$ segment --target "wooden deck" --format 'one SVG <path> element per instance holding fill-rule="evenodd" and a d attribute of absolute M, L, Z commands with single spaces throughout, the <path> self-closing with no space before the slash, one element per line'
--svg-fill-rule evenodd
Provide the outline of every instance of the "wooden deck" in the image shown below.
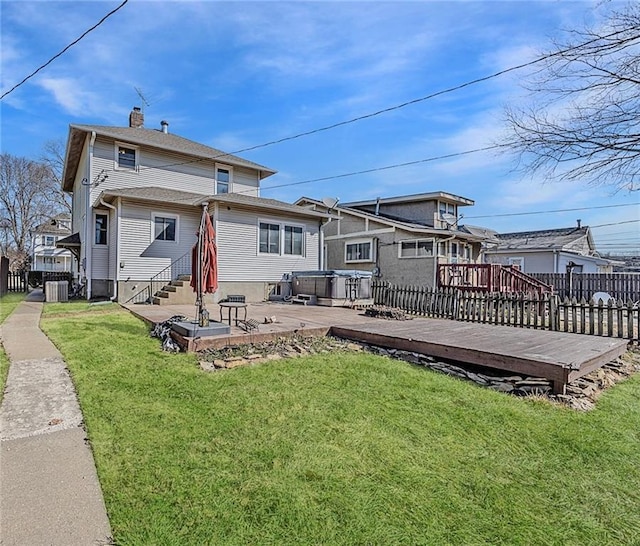
<path fill-rule="evenodd" d="M 275 317 L 276 323 L 260 324 L 258 332 L 248 333 L 233 325 L 230 334 L 203 338 L 177 338 L 187 350 L 193 351 L 235 345 L 268 341 L 284 335 L 331 335 L 384 347 L 410 351 L 449 360 L 492 368 L 530 376 L 547 378 L 553 382 L 554 393 L 563 393 L 568 383 L 598 368 L 625 353 L 629 344 L 626 340 L 569 333 L 461 322 L 445 319 L 416 318 L 406 321 L 395 321 L 366 317 L 363 312 L 352 309 L 312 306 L 299 306 L 271 303 L 249 304 L 248 316 L 262 323 L 265 317 Z M 194 306 L 151 306 L 127 305 L 128 309 L 151 324 L 161 322 L 178 313 L 191 318 L 194 314 Z M 209 310 L 213 319 L 217 317 L 218 306 L 213 304 Z"/>

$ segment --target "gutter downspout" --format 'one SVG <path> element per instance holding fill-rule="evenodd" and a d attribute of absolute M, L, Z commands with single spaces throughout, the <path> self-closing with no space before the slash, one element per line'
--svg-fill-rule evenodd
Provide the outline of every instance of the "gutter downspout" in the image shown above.
<path fill-rule="evenodd" d="M 89 146 L 89 154 L 87 164 L 87 181 L 85 199 L 85 264 L 86 286 L 86 300 L 91 299 L 92 291 L 92 253 L 91 240 L 93 217 L 90 197 L 92 184 L 91 179 L 94 144 L 97 136 L 95 131 L 92 131 Z"/>
<path fill-rule="evenodd" d="M 118 244 L 119 238 L 118 236 L 119 232 L 119 211 L 120 213 L 119 207 L 120 206 L 116 207 L 104 201 L 104 200 L 101 196 L 98 202 L 102 205 L 114 211 L 115 211 L 115 217 L 117 233 L 116 234 L 116 261 L 115 265 L 116 269 L 116 272 L 114 276 L 113 295 L 110 299 L 112 302 L 117 300 L 118 290 L 118 275 L 119 259 L 120 249 Z M 119 205 L 119 198 L 118 203 Z"/>

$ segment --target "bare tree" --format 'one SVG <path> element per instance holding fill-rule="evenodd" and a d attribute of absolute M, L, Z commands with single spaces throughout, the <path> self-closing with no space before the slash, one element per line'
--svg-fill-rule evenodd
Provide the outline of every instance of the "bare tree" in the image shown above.
<path fill-rule="evenodd" d="M 62 191 L 62 175 L 64 166 L 65 154 L 65 143 L 64 139 L 60 138 L 47 141 L 43 147 L 43 152 L 41 158 L 42 162 L 49 167 L 52 176 L 54 177 L 57 190 L 55 197 L 57 202 L 60 206 L 60 209 L 71 214 L 71 202 L 67 194 Z"/>
<path fill-rule="evenodd" d="M 624 190 L 638 190 L 640 186 L 640 4 L 633 3 L 618 11 L 612 11 L 601 28 L 570 31 L 566 41 L 554 43 L 552 49 L 542 57 L 537 69 L 523 84 L 530 91 L 531 103 L 525 107 L 509 107 L 506 111 L 507 134 L 502 144 L 517 157 L 521 171 L 557 180 L 581 180 L 588 184 L 613 187 L 614 191 Z"/>
<path fill-rule="evenodd" d="M 3 254 L 12 256 L 14 261 L 13 268 L 25 268 L 28 263 L 31 246 L 31 237 L 36 227 L 63 210 L 57 198 L 60 191 L 54 175 L 46 164 L 4 153 L 0 157 L 0 223 L 3 233 L 2 247 Z"/>

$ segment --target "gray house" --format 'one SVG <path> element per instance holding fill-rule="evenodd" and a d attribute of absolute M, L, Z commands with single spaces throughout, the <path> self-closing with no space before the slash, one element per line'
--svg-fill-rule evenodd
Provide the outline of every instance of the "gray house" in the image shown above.
<path fill-rule="evenodd" d="M 467 231 L 458 226 L 459 208 L 475 204 L 472 200 L 444 192 L 434 192 L 412 195 L 392 197 L 341 204 L 331 207 L 331 202 L 304 197 L 296 201 L 296 205 L 314 211 L 331 213 L 333 217 L 322 229 L 324 264 L 326 269 L 353 269 L 371 271 L 377 277 L 395 284 L 429 286 L 434 287 L 437 283 L 437 270 L 439 264 L 473 264 L 481 260 L 481 244 L 485 237 Z"/>
<path fill-rule="evenodd" d="M 106 297 L 126 302 L 148 284 L 151 278 L 167 271 L 174 276 L 185 269 L 176 266 L 190 261 L 190 251 L 196 240 L 203 207 L 207 206 L 217 235 L 219 291 L 214 295 L 216 300 L 232 293 L 244 294 L 250 302 L 265 299 L 271 289 L 288 271 L 319 269 L 322 249 L 321 227 L 327 219 L 326 214 L 279 201 L 260 197 L 260 182 L 276 172 L 272 169 L 170 133 L 166 121 L 157 129 L 144 129 L 144 118 L 139 108 L 134 108 L 129 117 L 129 126 L 70 125 L 63 176 L 63 190 L 72 194 L 72 235 L 56 244 L 72 250 L 79 260 L 79 281 L 85 284 L 87 298 Z"/>
<path fill-rule="evenodd" d="M 495 264 L 519 266 L 520 270 L 526 273 L 566 273 L 569 267 L 575 273 L 608 273 L 613 271 L 613 261 L 601 257 L 596 250 L 595 245 L 589 226 L 581 226 L 579 221 L 577 226 L 557 229 L 495 234 L 492 243 L 488 244 L 484 252 L 486 262 Z"/>

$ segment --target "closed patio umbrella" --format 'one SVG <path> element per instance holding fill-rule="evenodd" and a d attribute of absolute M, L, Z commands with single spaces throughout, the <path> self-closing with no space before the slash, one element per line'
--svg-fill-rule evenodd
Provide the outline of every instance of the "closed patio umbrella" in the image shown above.
<path fill-rule="evenodd" d="M 204 204 L 198 235 L 198 239 L 192 249 L 192 276 L 190 285 L 197 294 L 196 301 L 198 308 L 198 321 L 200 326 L 207 326 L 209 323 L 208 313 L 205 306 L 203 296 L 207 293 L 214 293 L 218 288 L 217 265 L 217 248 L 215 240 L 216 234 L 208 210 L 208 204 Z"/>

